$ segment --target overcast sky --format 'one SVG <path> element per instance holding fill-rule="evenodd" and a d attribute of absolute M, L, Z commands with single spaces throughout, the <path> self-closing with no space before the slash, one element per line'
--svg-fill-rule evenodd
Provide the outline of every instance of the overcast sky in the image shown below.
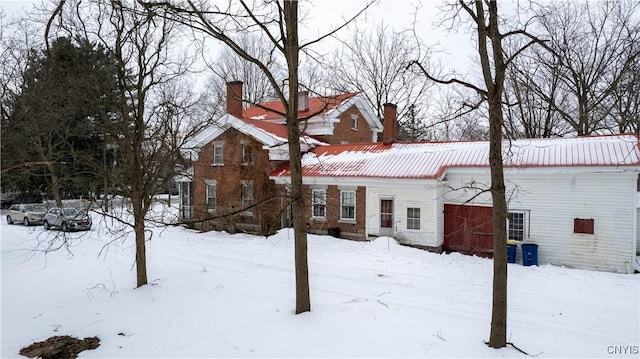
<path fill-rule="evenodd" d="M 437 58 L 452 69 L 458 72 L 466 72 L 466 68 L 470 62 L 469 56 L 473 54 L 473 48 L 470 41 L 470 35 L 463 30 L 457 31 L 448 31 L 442 26 L 436 26 L 442 14 L 441 10 L 442 0 L 381 0 L 367 10 L 366 14 L 358 19 L 358 27 L 371 26 L 382 21 L 391 26 L 397 31 L 408 29 L 415 29 L 415 32 L 432 51 L 437 51 Z M 365 6 L 366 0 L 350 0 L 346 1 L 330 0 L 313 0 L 313 8 L 308 15 L 308 22 L 301 27 L 303 31 L 309 31 L 309 35 L 315 35 L 321 30 L 326 30 L 342 23 L 344 18 L 352 16 Z M 341 37 L 348 38 L 350 33 L 344 30 L 339 33 Z M 315 34 L 310 28 L 318 27 Z"/>
<path fill-rule="evenodd" d="M 416 34 L 421 37 L 426 45 L 435 47 L 439 51 L 436 57 L 450 68 L 460 73 L 465 73 L 470 62 L 469 56 L 473 54 L 469 34 L 462 31 L 457 32 L 446 31 L 442 26 L 438 27 L 433 24 L 439 19 L 441 0 L 381 0 L 369 9 L 365 15 L 358 20 L 359 27 L 378 23 L 382 21 L 392 26 L 396 30 L 404 30 L 412 27 L 415 19 L 416 23 Z M 366 0 L 302 0 L 301 4 L 300 15 L 304 20 L 300 27 L 301 33 L 308 38 L 314 38 L 343 23 L 345 18 L 353 16 L 364 6 Z M 20 14 L 43 0 L 0 0 L 0 9 L 9 17 Z M 339 36 L 349 38 L 350 34 L 348 29 L 340 31 Z M 321 49 L 330 46 L 330 42 L 325 41 L 319 45 Z M 306 1 L 311 1 L 312 5 L 308 6 Z"/>

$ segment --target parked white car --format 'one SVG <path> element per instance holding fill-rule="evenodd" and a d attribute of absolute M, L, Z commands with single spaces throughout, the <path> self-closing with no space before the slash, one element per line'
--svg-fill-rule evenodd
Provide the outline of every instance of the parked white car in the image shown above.
<path fill-rule="evenodd" d="M 21 223 L 26 226 L 38 224 L 41 224 L 44 216 L 47 210 L 45 206 L 41 204 L 14 204 L 9 207 L 6 217 L 7 224 Z"/>
<path fill-rule="evenodd" d="M 89 216 L 87 211 L 82 211 L 72 207 L 58 208 L 60 207 L 51 207 L 45 214 L 42 221 L 44 229 L 58 228 L 64 231 L 81 230 L 90 230 L 92 224 L 91 217 Z"/>

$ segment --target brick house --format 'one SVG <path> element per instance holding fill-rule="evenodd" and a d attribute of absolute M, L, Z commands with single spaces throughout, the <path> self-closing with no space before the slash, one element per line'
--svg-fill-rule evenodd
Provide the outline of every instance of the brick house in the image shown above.
<path fill-rule="evenodd" d="M 345 238 L 358 240 L 367 239 L 367 229 L 365 225 L 367 213 L 361 206 L 366 203 L 367 189 L 365 180 L 351 181 L 347 178 L 341 178 L 337 180 L 330 180 L 326 182 L 312 184 L 304 180 L 304 192 L 305 206 L 310 212 L 307 223 L 308 232 L 318 234 L 325 234 L 329 233 Z M 397 107 L 392 104 L 384 104 L 383 118 L 384 126 L 382 137 L 384 141 L 381 145 L 393 142 L 397 134 Z M 374 142 L 342 143 L 322 147 L 325 148 L 356 148 L 367 143 L 376 143 Z M 289 171 L 286 163 L 275 172 Z M 357 161 L 353 165 L 353 169 L 359 166 Z M 332 172 L 331 168 L 324 168 L 327 172 Z M 318 151 L 322 151 L 321 147 Z"/>
<path fill-rule="evenodd" d="M 275 230 L 289 225 L 289 216 L 287 212 L 286 186 L 276 184 L 269 177 L 270 172 L 286 163 L 288 159 L 288 150 L 286 122 L 282 115 L 284 108 L 280 102 L 265 102 L 243 110 L 242 91 L 242 82 L 229 82 L 227 86 L 227 113 L 216 121 L 216 125 L 201 131 L 188 145 L 192 153 L 192 166 L 188 176 L 183 176 L 180 181 L 181 215 L 183 219 L 197 218 L 203 229 L 222 229 L 233 232 L 237 229 L 257 233 L 271 233 Z M 301 149 L 304 153 L 316 147 L 333 143 L 354 143 L 375 141 L 382 130 L 382 125 L 362 95 L 355 93 L 347 93 L 334 96 L 309 98 L 307 92 L 300 92 L 299 116 L 302 120 L 301 127 L 303 134 L 300 139 Z"/>

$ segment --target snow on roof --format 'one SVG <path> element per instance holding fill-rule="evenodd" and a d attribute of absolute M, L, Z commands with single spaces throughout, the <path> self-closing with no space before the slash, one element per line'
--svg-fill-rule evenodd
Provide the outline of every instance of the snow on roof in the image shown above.
<path fill-rule="evenodd" d="M 185 146 L 188 151 L 197 150 L 216 138 L 229 128 L 234 128 L 247 135 L 253 137 L 267 147 L 281 146 L 287 143 L 288 135 L 286 125 L 280 113 L 265 110 L 263 107 L 269 108 L 279 112 L 284 112 L 284 107 L 280 101 L 260 103 L 260 106 L 253 106 L 243 111 L 243 118 L 238 118 L 229 114 L 224 115 L 216 120 L 216 124 L 205 128 L 193 137 Z M 345 93 L 333 96 L 308 98 L 309 109 L 298 113 L 299 117 L 306 117 L 319 114 L 323 116 L 328 116 L 332 113 L 344 111 L 354 105 L 361 109 L 365 115 L 365 119 L 379 133 L 382 128 L 381 123 L 363 103 L 362 95 L 358 93 Z M 308 149 L 327 144 L 313 138 L 308 132 L 300 136 L 301 149 L 306 152 Z"/>
<path fill-rule="evenodd" d="M 228 114 L 220 118 L 217 126 L 210 126 L 199 133 L 184 147 L 191 148 L 199 148 L 205 145 L 219 136 L 230 127 L 234 128 L 241 132 L 254 138 L 267 146 L 275 146 L 288 143 L 288 137 L 286 125 L 266 122 L 258 120 L 245 118 L 240 119 Z M 303 134 L 300 138 L 300 142 L 311 147 L 318 145 L 324 145 L 325 143 L 314 139 Z"/>
<path fill-rule="evenodd" d="M 357 93 L 345 93 L 334 96 L 312 97 L 308 98 L 308 109 L 297 113 L 299 118 L 304 118 L 314 114 L 326 112 L 338 106 L 344 101 L 352 97 L 357 95 Z M 265 102 L 258 104 L 261 106 L 251 106 L 243 111 L 243 118 L 266 120 L 283 119 L 282 113 L 286 113 L 284 107 L 281 101 L 274 101 L 272 102 Z M 271 111 L 265 110 L 265 108 L 273 110 Z"/>
<path fill-rule="evenodd" d="M 288 138 L 287 129 L 286 125 L 266 122 L 260 120 L 244 118 L 240 120 L 249 125 L 254 127 L 258 130 L 263 132 L 273 137 L 276 141 L 286 143 Z"/>
<path fill-rule="evenodd" d="M 316 177 L 365 177 L 388 178 L 437 178 L 443 175 L 445 170 L 452 167 L 488 167 L 489 141 L 475 141 L 471 142 L 431 142 L 409 143 L 370 143 L 322 146 L 302 157 L 303 176 Z M 626 166 L 640 166 L 640 150 L 636 135 L 614 135 L 589 137 L 542 139 L 527 139 L 503 141 L 503 159 L 505 167 Z M 285 166 L 273 172 L 271 176 L 290 176 L 289 168 Z"/>

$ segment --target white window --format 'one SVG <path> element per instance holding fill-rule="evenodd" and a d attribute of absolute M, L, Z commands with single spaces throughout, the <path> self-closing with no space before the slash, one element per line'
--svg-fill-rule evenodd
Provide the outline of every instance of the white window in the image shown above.
<path fill-rule="evenodd" d="M 216 211 L 217 199 L 217 184 L 216 180 L 205 180 L 206 188 L 206 200 L 207 210 L 210 212 L 214 212 Z"/>
<path fill-rule="evenodd" d="M 251 181 L 242 181 L 241 184 L 241 196 L 242 208 L 245 209 L 253 205 L 253 182 Z M 247 212 L 251 212 L 249 209 Z"/>
<path fill-rule="evenodd" d="M 410 230 L 420 230 L 420 208 L 413 208 L 409 207 L 408 209 L 407 207 L 407 229 Z"/>
<path fill-rule="evenodd" d="M 356 191 L 352 190 L 341 190 L 340 200 L 341 212 L 340 218 L 348 220 L 355 220 Z"/>
<path fill-rule="evenodd" d="M 358 116 L 356 114 L 352 114 L 351 117 L 351 129 L 353 130 L 357 130 L 358 128 Z"/>
<path fill-rule="evenodd" d="M 508 227 L 508 239 L 514 240 L 521 241 L 529 237 L 528 228 L 529 215 L 529 211 L 516 210 L 508 212 L 507 229 Z"/>
<path fill-rule="evenodd" d="M 221 143 L 214 143 L 213 148 L 213 165 L 222 166 L 224 163 L 223 155 L 224 145 Z"/>
<path fill-rule="evenodd" d="M 314 189 L 312 192 L 312 217 L 317 218 L 326 218 L 326 190 L 322 189 Z"/>
<path fill-rule="evenodd" d="M 247 142 L 248 143 L 243 142 L 242 145 L 242 163 L 245 164 L 249 164 L 253 163 L 253 152 L 251 144 Z"/>

